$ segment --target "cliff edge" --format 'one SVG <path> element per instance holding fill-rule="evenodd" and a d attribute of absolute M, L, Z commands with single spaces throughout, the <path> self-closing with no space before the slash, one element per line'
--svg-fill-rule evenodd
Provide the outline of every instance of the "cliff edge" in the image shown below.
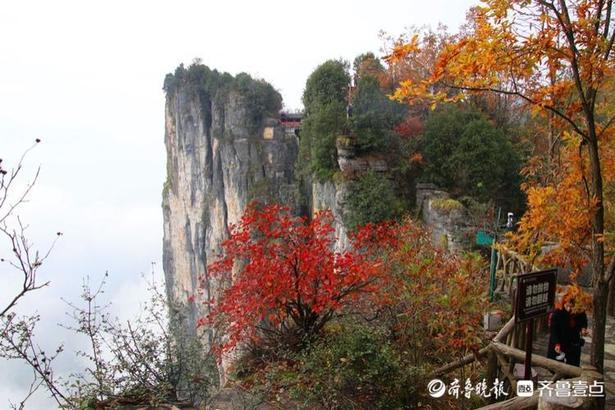
<path fill-rule="evenodd" d="M 238 222 L 246 205 L 253 199 L 291 204 L 296 203 L 293 172 L 298 150 L 297 136 L 281 127 L 278 120 L 282 97 L 270 84 L 243 74 L 233 76 L 210 69 L 203 65 L 193 65 L 186 69 L 182 65 L 172 74 L 167 75 L 164 86 L 166 94 L 165 123 L 165 142 L 167 153 L 167 177 L 163 191 L 164 236 L 163 241 L 163 264 L 168 295 L 173 300 L 188 304 L 188 326 L 196 332 L 198 318 L 207 314 L 207 307 L 202 302 L 219 291 L 218 279 L 209 277 L 206 267 L 220 253 L 222 241 L 228 237 L 228 225 Z M 212 336 L 210 330 L 204 329 L 203 335 L 210 343 Z"/>

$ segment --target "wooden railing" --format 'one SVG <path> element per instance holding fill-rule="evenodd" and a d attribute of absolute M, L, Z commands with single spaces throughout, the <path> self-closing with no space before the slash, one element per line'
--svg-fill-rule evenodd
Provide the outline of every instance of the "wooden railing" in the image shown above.
<path fill-rule="evenodd" d="M 506 381 L 509 396 L 516 394 L 517 388 L 517 380 L 513 371 L 515 363 L 523 363 L 525 356 L 525 351 L 509 345 L 505 342 L 513 340 L 516 326 L 514 316 L 504 326 L 485 348 L 480 349 L 477 353 L 468 355 L 461 359 L 443 366 L 434 371 L 429 377 L 433 378 L 442 376 L 482 358 L 487 358 L 487 385 L 492 387 L 496 378 Z M 553 375 L 550 381 L 567 380 L 571 382 L 577 380 L 583 380 L 590 384 L 596 381 L 603 381 L 603 376 L 591 367 L 578 367 L 569 365 L 538 355 L 532 355 L 531 364 L 533 368 L 543 368 L 549 370 Z M 537 408 L 540 398 L 538 388 L 531 397 L 515 397 L 480 408 L 483 410 L 498 409 L 508 409 L 513 410 Z M 594 398 L 587 398 L 583 408 L 598 408 Z"/>
<path fill-rule="evenodd" d="M 495 289 L 496 293 L 504 294 L 512 297 L 513 283 L 514 276 L 535 270 L 530 262 L 523 256 L 509 249 L 503 243 L 499 243 L 494 246 L 497 252 L 496 271 L 496 275 L 497 285 Z"/>
<path fill-rule="evenodd" d="M 503 243 L 499 243 L 494 245 L 497 251 L 496 272 L 496 285 L 495 290 L 496 294 L 503 295 L 514 306 L 516 286 L 514 278 L 521 274 L 539 270 L 535 265 L 524 256 L 510 249 Z M 502 342 L 510 346 L 517 348 L 525 346 L 525 337 L 526 339 L 525 325 L 518 325 L 508 331 Z M 533 335 L 537 335 L 546 330 L 548 326 L 547 317 L 545 316 L 535 320 Z"/>
<path fill-rule="evenodd" d="M 525 324 L 516 324 L 513 311 L 513 317 L 505 324 L 488 345 L 477 352 L 440 367 L 431 374 L 432 378 L 440 377 L 455 370 L 479 360 L 487 359 L 487 386 L 493 386 L 496 378 L 501 381 L 505 381 L 509 396 L 515 396 L 517 389 L 517 378 L 514 373 L 515 363 L 524 363 L 526 352 L 518 347 L 526 346 L 526 337 Z M 494 291 L 510 300 L 514 307 L 516 287 L 514 277 L 520 274 L 538 270 L 531 262 L 521 255 L 509 249 L 503 244 L 495 244 L 498 255 L 496 265 L 496 273 L 497 285 Z M 531 367 L 547 369 L 552 375 L 550 381 L 555 382 L 561 380 L 572 382 L 578 380 L 584 380 L 588 385 L 596 381 L 603 381 L 603 375 L 597 372 L 595 368 L 589 366 L 579 367 L 573 366 L 538 355 L 531 355 Z M 516 397 L 503 401 L 497 402 L 481 408 L 482 410 L 497 409 L 508 409 L 513 410 L 537 408 L 540 398 L 539 390 L 535 389 L 532 397 Z M 547 316 L 535 319 L 533 335 L 539 335 L 547 330 Z M 582 408 L 601 408 L 600 399 L 592 398 L 586 398 Z M 542 403 L 540 407 L 546 409 L 555 408 L 572 408 L 577 406 L 552 406 Z M 545 397 L 544 403 L 549 399 Z"/>

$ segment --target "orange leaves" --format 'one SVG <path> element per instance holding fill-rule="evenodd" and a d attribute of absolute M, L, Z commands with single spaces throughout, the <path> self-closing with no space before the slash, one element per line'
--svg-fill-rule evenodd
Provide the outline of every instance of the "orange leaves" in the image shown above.
<path fill-rule="evenodd" d="M 420 51 L 418 34 L 414 34 L 410 40 L 406 43 L 399 44 L 395 46 L 391 54 L 387 58 L 388 63 L 394 63 L 401 60 L 405 58 L 409 55 L 416 53 Z"/>
<path fill-rule="evenodd" d="M 437 102 L 459 100 L 469 93 L 495 90 L 522 96 L 538 111 L 559 107 L 563 101 L 573 103 L 587 97 L 578 93 L 588 93 L 590 88 L 600 88 L 613 65 L 613 60 L 603 58 L 612 45 L 596 31 L 596 24 L 602 28 L 606 21 L 596 21 L 597 7 L 605 4 L 587 0 L 571 0 L 567 2 L 572 21 L 570 25 L 561 19 L 561 10 L 542 6 L 539 1 L 487 0 L 485 6 L 472 9 L 467 31 L 456 39 L 448 38 L 433 58 L 433 64 L 423 76 L 407 76 L 399 80 L 399 86 L 391 96 L 396 99 L 411 102 L 417 99 L 429 99 Z M 424 51 L 421 47 L 420 36 L 414 35 L 410 42 L 396 47 L 390 59 L 390 63 L 420 58 Z M 582 92 L 573 80 L 572 69 L 576 70 L 583 85 Z M 580 112 L 580 107 L 572 105 L 566 114 L 572 118 Z M 568 41 L 571 35 L 575 40 L 575 47 L 571 46 Z M 440 92 L 443 87 L 449 90 L 445 93 Z"/>
<path fill-rule="evenodd" d="M 398 88 L 391 94 L 391 98 L 416 104 L 419 100 L 413 100 L 412 95 L 419 99 L 430 90 L 431 85 L 428 80 L 435 65 L 443 43 L 452 38 L 441 26 L 437 31 L 425 31 L 421 32 L 414 30 L 407 39 L 401 38 L 394 41 L 389 39 L 393 44 L 392 50 L 385 59 L 388 64 L 387 73 L 390 83 Z"/>
<path fill-rule="evenodd" d="M 424 163 L 424 159 L 422 154 L 417 152 L 418 153 L 415 153 L 409 158 L 409 162 L 412 164 L 422 164 Z"/>
<path fill-rule="evenodd" d="M 454 354 L 464 354 L 480 345 L 482 311 L 486 304 L 484 293 L 488 283 L 486 275 L 480 275 L 480 271 L 486 271 L 479 257 L 460 258 L 435 248 L 431 241 L 430 235 L 408 218 L 397 230 L 398 245 L 389 255 L 389 261 L 394 279 L 390 284 L 394 287 L 386 293 L 391 300 L 390 307 L 396 311 L 398 316 L 407 319 L 399 322 L 400 337 L 409 345 L 423 344 L 424 356 L 437 360 L 436 356 L 440 352 L 446 352 L 447 356 Z"/>
<path fill-rule="evenodd" d="M 534 0 L 484 0 L 482 6 L 471 10 L 465 31 L 456 38 L 447 38 L 437 49 L 429 69 L 421 76 L 413 74 L 400 78 L 392 98 L 409 102 L 424 101 L 435 103 L 460 100 L 469 94 L 490 92 L 514 97 L 536 116 L 542 116 L 546 125 L 541 137 L 549 162 L 533 161 L 525 172 L 529 178 L 524 187 L 528 197 L 528 211 L 521 221 L 516 243 L 521 250 L 535 256 L 544 242 L 557 242 L 559 246 L 544 262 L 572 265 L 576 270 L 587 261 L 587 256 L 604 242 L 608 250 L 612 247 L 615 212 L 612 204 L 615 179 L 615 151 L 613 147 L 615 120 L 615 109 L 611 102 L 614 88 L 615 58 L 613 54 L 611 2 L 592 0 L 564 0 L 556 2 L 545 2 Z M 420 58 L 423 52 L 422 43 L 415 41 L 406 48 L 398 46 L 395 61 L 406 61 Z M 602 235 L 605 226 L 597 216 L 605 205 L 607 234 Z M 557 140 L 564 131 L 571 133 L 564 141 Z M 589 152 L 587 146 L 599 147 Z"/>
<path fill-rule="evenodd" d="M 587 151 L 577 138 L 565 133 L 564 144 L 561 150 L 561 165 L 555 174 L 553 180 L 544 185 L 530 184 L 525 187 L 528 204 L 526 213 L 520 221 L 518 232 L 513 237 L 515 247 L 521 252 L 538 257 L 537 264 L 571 267 L 576 274 L 588 263 L 589 251 L 593 233 L 591 221 L 597 205 L 596 198 L 588 195 L 587 186 L 587 176 L 589 164 Z M 558 245 L 544 254 L 540 254 L 540 246 L 550 242 Z M 613 181 L 608 171 L 605 171 L 605 181 Z M 593 240 L 600 241 L 601 235 L 594 236 Z"/>
<path fill-rule="evenodd" d="M 560 306 L 562 307 L 567 302 L 572 300 L 574 301 L 573 308 L 573 312 L 577 313 L 586 312 L 590 312 L 592 309 L 592 302 L 590 294 L 585 291 L 579 286 L 577 284 L 573 284 L 566 287 L 563 293 L 561 302 Z"/>

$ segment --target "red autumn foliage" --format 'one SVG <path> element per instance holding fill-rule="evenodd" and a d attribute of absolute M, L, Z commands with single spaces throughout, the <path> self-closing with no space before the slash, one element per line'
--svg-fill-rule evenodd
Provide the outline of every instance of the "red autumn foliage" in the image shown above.
<path fill-rule="evenodd" d="M 283 343 L 287 346 L 298 345 L 309 340 L 348 303 L 373 292 L 381 285 L 384 269 L 374 256 L 377 249 L 391 240 L 388 234 L 389 225 L 372 225 L 362 228 L 353 237 L 351 250 L 335 253 L 333 246 L 335 241 L 332 214 L 328 211 L 318 213 L 311 221 L 291 215 L 287 207 L 276 205 L 260 206 L 254 203 L 249 205 L 239 223 L 231 227 L 229 239 L 223 243 L 223 257 L 207 267 L 209 272 L 229 283 L 232 275 L 232 285 L 223 291 L 219 300 L 212 302 L 212 312 L 200 323 L 214 326 L 225 335 L 220 344 L 221 351 L 230 350 L 240 342 L 250 344 Z"/>
<path fill-rule="evenodd" d="M 429 233 L 408 218 L 401 224 L 388 222 L 360 227 L 352 237 L 350 249 L 342 252 L 334 252 L 333 217 L 329 211 L 318 213 L 311 221 L 291 215 L 288 208 L 278 205 L 259 206 L 253 203 L 249 206 L 240 222 L 231 228 L 230 238 L 223 244 L 223 256 L 208 267 L 209 273 L 232 285 L 223 290 L 219 299 L 211 302 L 212 312 L 201 320 L 201 324 L 214 327 L 222 336 L 217 342 L 218 353 L 230 350 L 239 344 L 275 352 L 282 348 L 297 348 L 314 339 L 328 322 L 342 312 L 377 314 L 396 335 L 397 342 L 404 346 L 414 346 L 418 362 L 437 360 L 436 356 L 443 353 L 461 355 L 478 348 L 481 343 L 480 321 L 485 304 L 484 267 L 479 259 L 456 257 L 433 246 Z"/>
<path fill-rule="evenodd" d="M 394 132 L 402 138 L 410 140 L 415 138 L 419 136 L 423 132 L 424 126 L 423 122 L 418 117 L 414 116 L 410 116 L 403 121 L 394 128 Z"/>
<path fill-rule="evenodd" d="M 414 348 L 410 354 L 417 365 L 426 362 L 438 362 L 443 357 L 461 357 L 471 351 L 477 351 L 483 342 L 481 323 L 483 310 L 488 306 L 485 296 L 486 285 L 486 267 L 479 256 L 468 254 L 462 257 L 451 254 L 433 245 L 430 233 L 408 218 L 394 229 L 396 241 L 387 253 L 388 265 L 391 271 L 390 287 L 384 294 L 393 301 L 388 308 L 393 313 L 390 318 L 400 343 Z"/>

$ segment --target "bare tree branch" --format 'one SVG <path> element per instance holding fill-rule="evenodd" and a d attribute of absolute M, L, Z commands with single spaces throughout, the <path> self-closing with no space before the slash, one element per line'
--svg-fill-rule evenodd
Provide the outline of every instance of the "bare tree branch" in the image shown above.
<path fill-rule="evenodd" d="M 61 233 L 59 232 L 49 248 L 41 255 L 38 251 L 34 250 L 26 234 L 27 227 L 15 213 L 18 208 L 26 202 L 40 174 L 40 167 L 38 167 L 32 180 L 25 184 L 25 188 L 17 192 L 15 185 L 22 173 L 26 156 L 41 141 L 37 139 L 35 143 L 23 153 L 15 167 L 9 171 L 2 167 L 2 160 L 0 160 L 0 233 L 6 240 L 6 245 L 11 253 L 10 257 L 0 257 L 0 262 L 5 263 L 19 272 L 22 276 L 21 286 L 13 297 L 5 301 L 0 301 L 0 318 L 5 317 L 27 293 L 47 286 L 49 282 L 37 283 L 37 271 L 49 255 Z"/>

